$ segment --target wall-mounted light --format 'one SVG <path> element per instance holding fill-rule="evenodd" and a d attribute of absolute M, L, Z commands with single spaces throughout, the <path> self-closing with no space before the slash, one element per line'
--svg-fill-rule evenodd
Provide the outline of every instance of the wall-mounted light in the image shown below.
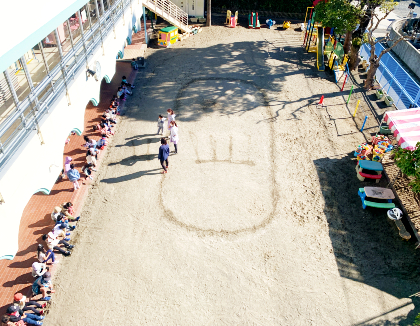
<path fill-rule="evenodd" d="M 91 76 L 92 78 L 96 73 L 96 72 L 89 69 L 87 69 L 86 74 L 87 77 Z"/>

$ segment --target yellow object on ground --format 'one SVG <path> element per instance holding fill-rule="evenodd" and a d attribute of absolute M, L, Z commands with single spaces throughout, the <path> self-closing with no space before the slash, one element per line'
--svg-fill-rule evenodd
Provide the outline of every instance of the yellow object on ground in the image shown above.
<path fill-rule="evenodd" d="M 164 28 L 159 31 L 158 44 L 159 46 L 168 47 L 176 42 L 178 38 L 178 28 L 174 26 L 171 26 Z"/>

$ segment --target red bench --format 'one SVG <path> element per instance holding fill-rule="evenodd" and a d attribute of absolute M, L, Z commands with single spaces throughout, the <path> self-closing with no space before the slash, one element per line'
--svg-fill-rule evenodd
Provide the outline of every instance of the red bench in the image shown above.
<path fill-rule="evenodd" d="M 381 179 L 382 175 L 383 174 L 378 174 L 380 175 L 376 174 L 376 175 L 364 173 L 360 171 L 359 173 L 362 177 L 366 178 L 375 179 L 379 179 L 377 180 Z"/>

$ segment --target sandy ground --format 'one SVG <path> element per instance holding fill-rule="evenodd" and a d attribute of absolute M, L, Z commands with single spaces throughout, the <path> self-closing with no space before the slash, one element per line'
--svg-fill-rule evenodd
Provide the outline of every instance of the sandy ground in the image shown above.
<path fill-rule="evenodd" d="M 404 325 L 417 313 L 415 293 L 419 292 L 418 255 L 412 242 L 403 242 L 383 212 L 363 211 L 356 189 L 364 184 L 356 179 L 352 152 L 365 137 L 358 132 L 332 78 L 315 70 L 315 54 L 302 53 L 300 33 L 294 31 L 236 29 L 215 26 L 168 49 L 148 49 L 146 70 L 138 74 L 135 95 L 127 101 L 128 111 L 119 126 L 101 170 L 86 202 L 75 242 L 77 247 L 71 259 L 64 260 L 55 281 L 57 292 L 44 325 L 365 325 Z M 155 135 L 157 116 L 168 108 L 175 109 L 180 131 L 179 153 L 171 156 L 169 173 L 162 176 L 157 156 L 160 138 Z M 317 108 L 310 103 L 326 95 L 327 108 Z"/>

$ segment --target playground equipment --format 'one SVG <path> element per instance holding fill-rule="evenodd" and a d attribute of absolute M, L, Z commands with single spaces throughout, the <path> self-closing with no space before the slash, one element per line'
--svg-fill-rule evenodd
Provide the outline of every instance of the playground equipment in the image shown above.
<path fill-rule="evenodd" d="M 266 24 L 269 30 L 270 28 L 271 30 L 271 26 L 273 26 L 277 23 L 273 20 L 269 19 L 266 20 Z"/>
<path fill-rule="evenodd" d="M 238 10 L 237 12 L 236 10 L 235 15 L 231 15 L 230 22 L 230 26 L 231 28 L 235 28 L 237 24 L 238 18 Z"/>
<path fill-rule="evenodd" d="M 291 25 L 291 22 L 289 21 L 284 21 L 283 24 L 283 29 L 289 29 Z"/>
<path fill-rule="evenodd" d="M 229 24 L 228 23 L 230 24 L 231 12 L 230 10 L 227 10 L 226 20 L 225 24 Z"/>
<path fill-rule="evenodd" d="M 328 67 L 333 71 L 336 83 L 343 79 L 343 76 L 348 76 L 349 74 L 348 63 L 347 65 L 348 59 L 348 55 L 344 55 L 344 49 L 341 43 L 337 42 L 333 36 L 331 36 L 327 43 L 325 47 L 325 51 L 327 55 L 328 63 Z"/>
<path fill-rule="evenodd" d="M 311 8 L 310 15 L 308 22 L 306 30 L 304 40 L 305 47 L 307 52 L 316 52 L 317 68 L 320 72 L 325 70 L 324 59 L 325 51 L 324 28 L 321 24 L 316 22 L 315 17 L 315 13 Z M 314 7 L 308 7 L 307 12 L 310 8 Z"/>
<path fill-rule="evenodd" d="M 260 23 L 258 17 L 258 12 L 251 12 L 249 15 L 249 27 L 247 28 L 260 29 Z"/>
<path fill-rule="evenodd" d="M 403 215 L 402 211 L 398 208 L 394 208 L 387 211 L 387 217 L 394 221 L 399 231 L 399 235 L 405 240 L 409 240 L 411 237 L 410 233 L 407 231 L 402 221 L 401 220 L 403 216 Z"/>
<path fill-rule="evenodd" d="M 158 44 L 159 46 L 168 47 L 169 47 L 177 41 L 178 37 L 178 28 L 174 26 L 169 26 L 165 28 L 164 28 L 159 31 Z"/>
<path fill-rule="evenodd" d="M 235 28 L 237 24 L 238 18 L 238 11 L 235 12 L 235 14 L 234 16 L 230 10 L 227 10 L 226 20 L 225 24 L 230 24 L 228 25 L 232 28 Z"/>
<path fill-rule="evenodd" d="M 376 181 L 378 184 L 382 176 L 383 167 L 381 163 L 373 161 L 365 160 L 358 160 L 356 167 L 357 177 L 360 181 L 365 181 L 365 178 L 377 180 Z"/>
<path fill-rule="evenodd" d="M 367 206 L 377 208 L 383 208 L 390 209 L 395 208 L 395 204 L 391 202 L 395 197 L 391 189 L 384 188 L 378 187 L 365 187 L 363 188 L 359 188 L 358 194 L 361 199 L 363 209 L 366 209 Z M 379 200 L 386 200 L 387 203 L 374 201 L 366 200 L 367 197 Z"/>

